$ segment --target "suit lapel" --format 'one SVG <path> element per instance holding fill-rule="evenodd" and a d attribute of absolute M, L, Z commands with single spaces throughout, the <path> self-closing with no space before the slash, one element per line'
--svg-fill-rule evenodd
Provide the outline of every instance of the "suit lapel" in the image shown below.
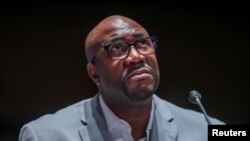
<path fill-rule="evenodd" d="M 84 104 L 84 112 L 81 118 L 81 122 L 83 123 L 83 127 L 80 128 L 79 131 L 82 141 L 107 141 L 111 140 L 111 136 L 107 128 L 106 122 L 103 117 L 104 117 L 99 103 L 99 95 L 96 95 L 94 98 Z M 155 105 L 155 109 L 154 114 L 153 123 L 151 131 L 149 140 L 152 141 L 175 141 L 177 140 L 178 130 L 177 126 L 171 121 L 173 121 L 173 117 L 168 108 L 165 102 L 164 102 L 156 96 L 154 95 L 153 97 Z"/>
<path fill-rule="evenodd" d="M 154 118 L 151 132 L 150 137 L 150 141 L 156 141 L 154 140 L 161 141 L 176 141 L 177 139 L 178 128 L 177 127 L 172 121 L 173 121 L 173 117 L 168 108 L 166 104 L 156 96 L 154 95 L 153 97 L 155 105 Z"/>
<path fill-rule="evenodd" d="M 101 108 L 99 102 L 99 95 L 97 94 L 93 99 L 85 103 L 84 108 L 84 112 L 81 118 L 81 122 L 82 122 L 84 126 L 83 127 L 79 129 L 79 133 L 83 141 L 104 141 L 111 140 L 111 136 L 108 131 L 107 126 L 102 114 Z"/>

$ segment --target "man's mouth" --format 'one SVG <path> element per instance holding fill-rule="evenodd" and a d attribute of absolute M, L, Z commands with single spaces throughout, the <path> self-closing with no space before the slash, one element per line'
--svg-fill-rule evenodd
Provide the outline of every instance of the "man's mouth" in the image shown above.
<path fill-rule="evenodd" d="M 149 69 L 145 68 L 142 68 L 134 70 L 130 73 L 129 74 L 126 78 L 128 81 L 128 79 L 132 79 L 136 80 L 145 79 L 147 77 L 151 76 L 151 73 Z"/>

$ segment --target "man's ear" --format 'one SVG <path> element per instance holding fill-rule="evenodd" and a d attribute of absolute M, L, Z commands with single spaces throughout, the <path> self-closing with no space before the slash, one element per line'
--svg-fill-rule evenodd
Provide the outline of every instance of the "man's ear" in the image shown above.
<path fill-rule="evenodd" d="M 87 69 L 89 77 L 93 80 L 96 85 L 99 86 L 100 82 L 99 77 L 96 66 L 94 64 L 90 63 L 87 64 Z"/>

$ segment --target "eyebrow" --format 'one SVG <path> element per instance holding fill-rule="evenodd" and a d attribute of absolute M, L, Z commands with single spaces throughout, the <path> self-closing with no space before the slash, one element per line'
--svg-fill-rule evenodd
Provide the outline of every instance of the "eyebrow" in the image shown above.
<path fill-rule="evenodd" d="M 103 44 L 109 44 L 118 40 L 121 40 L 125 37 L 123 36 L 113 36 L 115 37 L 111 37 L 106 43 Z M 132 34 L 132 36 L 139 37 L 143 37 L 146 35 L 140 32 L 136 32 Z"/>

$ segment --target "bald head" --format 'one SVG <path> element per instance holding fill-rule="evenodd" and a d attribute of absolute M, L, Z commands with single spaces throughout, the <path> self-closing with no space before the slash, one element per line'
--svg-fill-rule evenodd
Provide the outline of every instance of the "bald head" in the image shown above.
<path fill-rule="evenodd" d="M 139 24 L 130 18 L 119 15 L 112 15 L 114 16 L 110 16 L 104 19 L 91 30 L 87 37 L 85 41 L 85 51 L 88 62 L 90 62 L 93 57 L 103 44 L 110 40 L 112 38 L 118 36 L 122 36 L 140 34 L 144 34 L 148 35 L 148 32 Z"/>

